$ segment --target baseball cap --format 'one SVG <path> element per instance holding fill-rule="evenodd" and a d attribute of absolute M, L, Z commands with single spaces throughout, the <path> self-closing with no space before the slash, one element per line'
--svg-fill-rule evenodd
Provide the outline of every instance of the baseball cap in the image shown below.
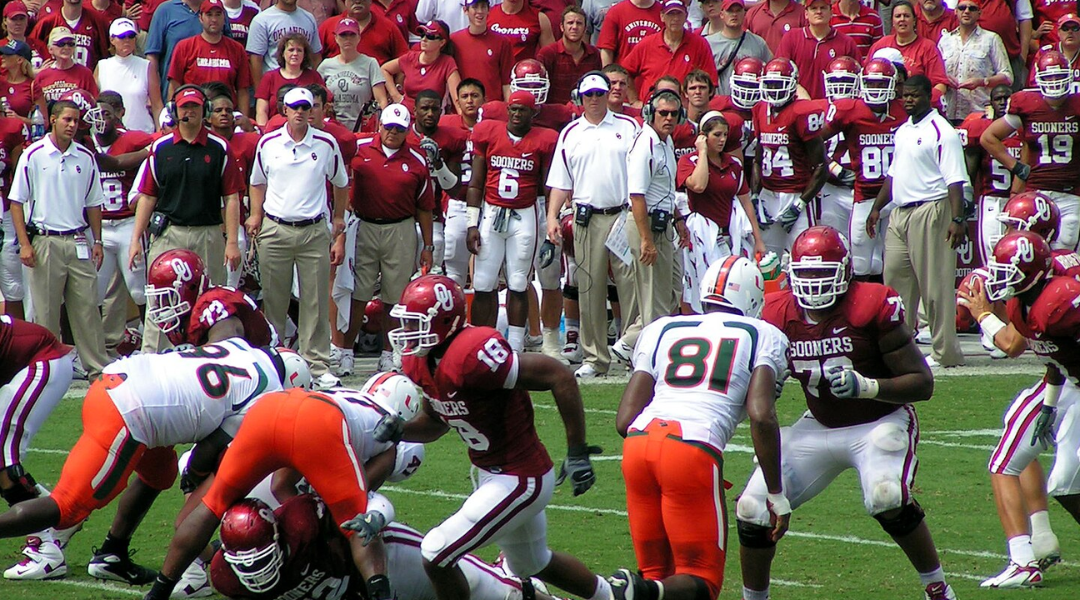
<path fill-rule="evenodd" d="M 742 0 L 724 0 L 721 7 L 722 10 L 727 11 L 731 10 L 731 8 L 737 5 L 745 8 L 745 2 Z"/>
<path fill-rule="evenodd" d="M 583 77 L 577 88 L 579 93 L 586 93 L 596 91 L 608 92 L 611 89 L 608 83 L 603 77 L 596 73 L 592 73 Z"/>
<path fill-rule="evenodd" d="M 138 34 L 138 29 L 134 22 L 127 18 L 118 18 L 111 23 L 109 30 L 110 37 L 116 37 L 123 34 L 129 33 Z"/>
<path fill-rule="evenodd" d="M 3 10 L 3 17 L 8 18 L 18 15 L 30 16 L 27 8 L 23 2 L 19 0 L 14 0 L 6 5 Z"/>
<path fill-rule="evenodd" d="M 203 0 L 200 7 L 200 12 L 205 13 L 209 12 L 214 9 L 220 9 L 224 11 L 225 7 L 221 0 Z"/>
<path fill-rule="evenodd" d="M 681 0 L 665 0 L 662 5 L 662 14 L 666 14 L 673 11 L 680 11 L 684 13 L 688 12 L 686 7 Z"/>
<path fill-rule="evenodd" d="M 468 7 L 481 2 L 488 4 L 490 7 L 490 0 L 462 0 L 462 6 Z"/>
<path fill-rule="evenodd" d="M 291 108 L 295 108 L 298 105 L 306 103 L 309 107 L 314 104 L 314 98 L 311 92 L 307 89 L 303 87 L 296 87 L 289 91 L 285 96 L 283 100 L 283 104 Z"/>
<path fill-rule="evenodd" d="M 174 100 L 177 107 L 184 106 L 194 103 L 202 106 L 205 102 L 204 94 L 198 90 L 193 88 L 188 88 L 181 91 Z"/>
<path fill-rule="evenodd" d="M 382 111 L 380 119 L 380 124 L 384 126 L 398 126 L 408 128 L 411 123 L 411 118 L 409 112 L 405 106 L 401 104 L 390 104 Z"/>
<path fill-rule="evenodd" d="M 1072 23 L 1080 25 L 1080 18 L 1074 13 L 1070 13 L 1064 15 L 1057 20 L 1056 27 L 1060 28 L 1066 23 Z"/>
<path fill-rule="evenodd" d="M 339 21 L 335 28 L 335 34 L 339 35 L 347 33 L 351 33 L 356 35 L 360 35 L 360 30 L 358 22 L 351 18 L 345 17 Z"/>
<path fill-rule="evenodd" d="M 51 30 L 49 35 L 48 42 L 51 45 L 64 40 L 75 40 L 74 36 L 71 30 L 66 27 L 56 27 Z"/>
<path fill-rule="evenodd" d="M 805 5 L 807 7 L 811 6 L 815 1 L 821 1 L 826 2 L 826 3 L 831 5 L 831 0 L 806 0 Z"/>
<path fill-rule="evenodd" d="M 507 106 L 516 105 L 522 105 L 527 106 L 530 108 L 535 108 L 536 104 L 536 98 L 531 92 L 524 90 L 519 90 L 512 93 L 507 101 Z"/>
<path fill-rule="evenodd" d="M 877 50 L 874 54 L 872 58 L 882 58 L 889 61 L 895 65 L 904 65 L 904 61 L 903 56 L 898 49 L 890 47 L 885 47 Z"/>
<path fill-rule="evenodd" d="M 32 52 L 29 46 L 24 42 L 17 40 L 11 39 L 4 45 L 0 47 L 0 54 L 7 55 L 18 55 L 28 61 L 32 61 Z"/>
<path fill-rule="evenodd" d="M 444 39 L 449 39 L 449 32 L 444 24 L 435 20 L 431 20 L 419 27 L 419 31 L 422 33 L 434 34 L 440 36 Z"/>

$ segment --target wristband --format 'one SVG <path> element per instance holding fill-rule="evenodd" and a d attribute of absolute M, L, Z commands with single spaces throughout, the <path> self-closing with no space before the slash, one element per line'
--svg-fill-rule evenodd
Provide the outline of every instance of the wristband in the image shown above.
<path fill-rule="evenodd" d="M 993 340 L 998 332 L 1006 328 L 1008 326 L 998 317 L 991 313 L 981 320 L 980 319 L 979 325 L 983 334 Z"/>
<path fill-rule="evenodd" d="M 1045 389 L 1043 403 L 1043 407 L 1053 408 L 1057 406 L 1058 402 L 1063 386 L 1059 385 L 1047 384 Z"/>
<path fill-rule="evenodd" d="M 837 161 L 832 161 L 828 168 L 830 174 L 834 177 L 839 178 L 843 172 L 843 168 Z"/>
<path fill-rule="evenodd" d="M 776 494 L 768 493 L 767 496 L 768 503 L 772 508 L 772 512 L 779 516 L 790 514 L 792 511 L 789 501 L 783 493 Z"/>
<path fill-rule="evenodd" d="M 442 168 L 434 171 L 433 174 L 440 187 L 444 190 L 450 189 L 457 184 L 458 179 L 449 168 L 445 162 Z"/>
<path fill-rule="evenodd" d="M 478 207 L 470 206 L 466 207 L 467 219 L 467 224 L 469 228 L 475 227 L 479 227 L 481 209 Z"/>
<path fill-rule="evenodd" d="M 862 399 L 872 399 L 877 398 L 879 391 L 879 384 L 878 380 L 871 378 L 867 378 L 863 377 L 863 382 L 865 385 L 865 389 L 861 390 L 858 397 Z"/>

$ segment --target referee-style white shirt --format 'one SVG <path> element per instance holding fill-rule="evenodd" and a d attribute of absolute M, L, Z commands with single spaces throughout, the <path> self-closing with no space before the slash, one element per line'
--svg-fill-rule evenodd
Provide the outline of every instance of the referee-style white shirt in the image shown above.
<path fill-rule="evenodd" d="M 949 122 L 935 110 L 931 110 L 919 123 L 913 123 L 911 117 L 899 127 L 894 136 L 894 157 L 887 174 L 892 178 L 892 200 L 898 207 L 915 203 L 947 199 L 949 185 L 956 183 L 969 183 L 962 144 L 958 134 Z"/>
<path fill-rule="evenodd" d="M 325 213 L 327 206 L 326 180 L 339 189 L 348 185 L 348 172 L 337 142 L 330 134 L 310 126 L 304 138 L 295 143 L 287 130 L 287 125 L 261 138 L 257 146 L 250 181 L 251 185 L 266 185 L 264 208 L 265 213 L 284 220 L 295 221 L 315 218 Z"/>
<path fill-rule="evenodd" d="M 642 194 L 645 198 L 648 211 L 659 209 L 673 211 L 675 206 L 675 184 L 676 162 L 671 136 L 662 142 L 652 127 L 644 126 L 635 139 L 627 156 L 628 194 Z"/>
<path fill-rule="evenodd" d="M 549 187 L 572 192 L 572 201 L 599 209 L 615 208 L 627 203 L 627 183 L 626 158 L 630 147 L 641 128 L 634 119 L 608 110 L 601 122 L 594 126 L 583 115 L 564 128 L 558 139 L 547 181 Z"/>
<path fill-rule="evenodd" d="M 85 147 L 73 141 L 63 153 L 54 144 L 51 133 L 27 147 L 20 157 L 14 173 L 9 200 L 29 206 L 23 208 L 29 223 L 54 231 L 64 231 L 85 228 L 88 224 L 84 216 L 84 209 L 104 205 L 104 195 L 100 184 L 98 167 L 94 155 Z"/>

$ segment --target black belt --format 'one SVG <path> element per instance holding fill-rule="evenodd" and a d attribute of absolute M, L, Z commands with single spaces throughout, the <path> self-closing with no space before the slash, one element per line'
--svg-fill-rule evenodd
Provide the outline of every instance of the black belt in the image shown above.
<path fill-rule="evenodd" d="M 607 208 L 598 208 L 592 207 L 592 212 L 604 215 L 612 215 L 621 213 L 625 208 L 625 204 L 620 206 Z"/>
<path fill-rule="evenodd" d="M 927 204 L 934 203 L 941 201 L 942 200 L 925 200 L 923 201 L 913 202 L 898 206 L 898 208 L 902 208 L 909 209 L 916 208 Z"/>
<path fill-rule="evenodd" d="M 288 220 L 274 216 L 266 213 L 266 217 L 272 221 L 279 224 L 294 227 L 303 227 L 317 224 L 323 220 L 324 216 L 320 214 L 314 218 L 297 220 Z"/>
<path fill-rule="evenodd" d="M 375 218 L 361 218 L 362 221 L 374 224 L 381 225 L 386 225 L 400 223 L 413 218 L 413 216 L 411 215 L 406 217 L 385 219 Z"/>
<path fill-rule="evenodd" d="M 67 230 L 52 230 L 41 227 L 37 225 L 32 225 L 31 227 L 36 235 L 47 236 L 66 236 L 75 235 L 83 231 L 86 228 L 79 228 Z"/>

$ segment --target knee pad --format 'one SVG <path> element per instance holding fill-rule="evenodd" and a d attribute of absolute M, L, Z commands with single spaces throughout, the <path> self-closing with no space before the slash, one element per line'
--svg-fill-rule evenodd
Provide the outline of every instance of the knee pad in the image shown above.
<path fill-rule="evenodd" d="M 892 518 L 886 518 L 882 514 L 874 515 L 874 518 L 878 520 L 885 532 L 894 537 L 902 537 L 907 535 L 914 531 L 924 519 L 925 513 L 919 504 L 915 500 L 901 508 L 899 514 Z"/>
<path fill-rule="evenodd" d="M 17 463 L 2 470 L 13 483 L 13 487 L 6 490 L 0 491 L 0 496 L 8 503 L 9 507 L 21 502 L 39 497 L 40 495 L 38 485 L 32 476 L 26 472 L 22 465 Z"/>
<path fill-rule="evenodd" d="M 737 520 L 737 529 L 740 545 L 748 548 L 765 549 L 775 547 L 776 543 L 770 539 L 770 528 L 759 525 Z"/>
<path fill-rule="evenodd" d="M 877 426 L 870 432 L 869 437 L 874 446 L 883 451 L 888 452 L 899 452 L 904 450 L 908 447 L 909 439 L 908 432 L 898 424 L 889 422 Z"/>
<path fill-rule="evenodd" d="M 769 526 L 771 521 L 769 512 L 764 498 L 744 493 L 738 498 L 736 506 L 736 514 L 738 521 L 765 527 Z"/>
<path fill-rule="evenodd" d="M 572 286 L 568 284 L 563 287 L 563 295 L 564 299 L 574 301 L 578 301 L 579 297 L 579 291 L 577 286 Z"/>
<path fill-rule="evenodd" d="M 437 528 L 431 530 L 423 537 L 420 548 L 422 557 L 429 562 L 434 564 L 436 557 L 445 547 L 447 543 L 445 535 Z"/>
<path fill-rule="evenodd" d="M 896 508 L 902 505 L 903 501 L 903 491 L 899 481 L 892 479 L 883 479 L 873 483 L 870 490 L 869 507 L 869 512 L 876 515 Z"/>
<path fill-rule="evenodd" d="M 608 292 L 607 297 L 608 301 L 612 303 L 618 303 L 619 299 L 617 287 L 613 285 L 608 285 L 607 288 Z"/>

